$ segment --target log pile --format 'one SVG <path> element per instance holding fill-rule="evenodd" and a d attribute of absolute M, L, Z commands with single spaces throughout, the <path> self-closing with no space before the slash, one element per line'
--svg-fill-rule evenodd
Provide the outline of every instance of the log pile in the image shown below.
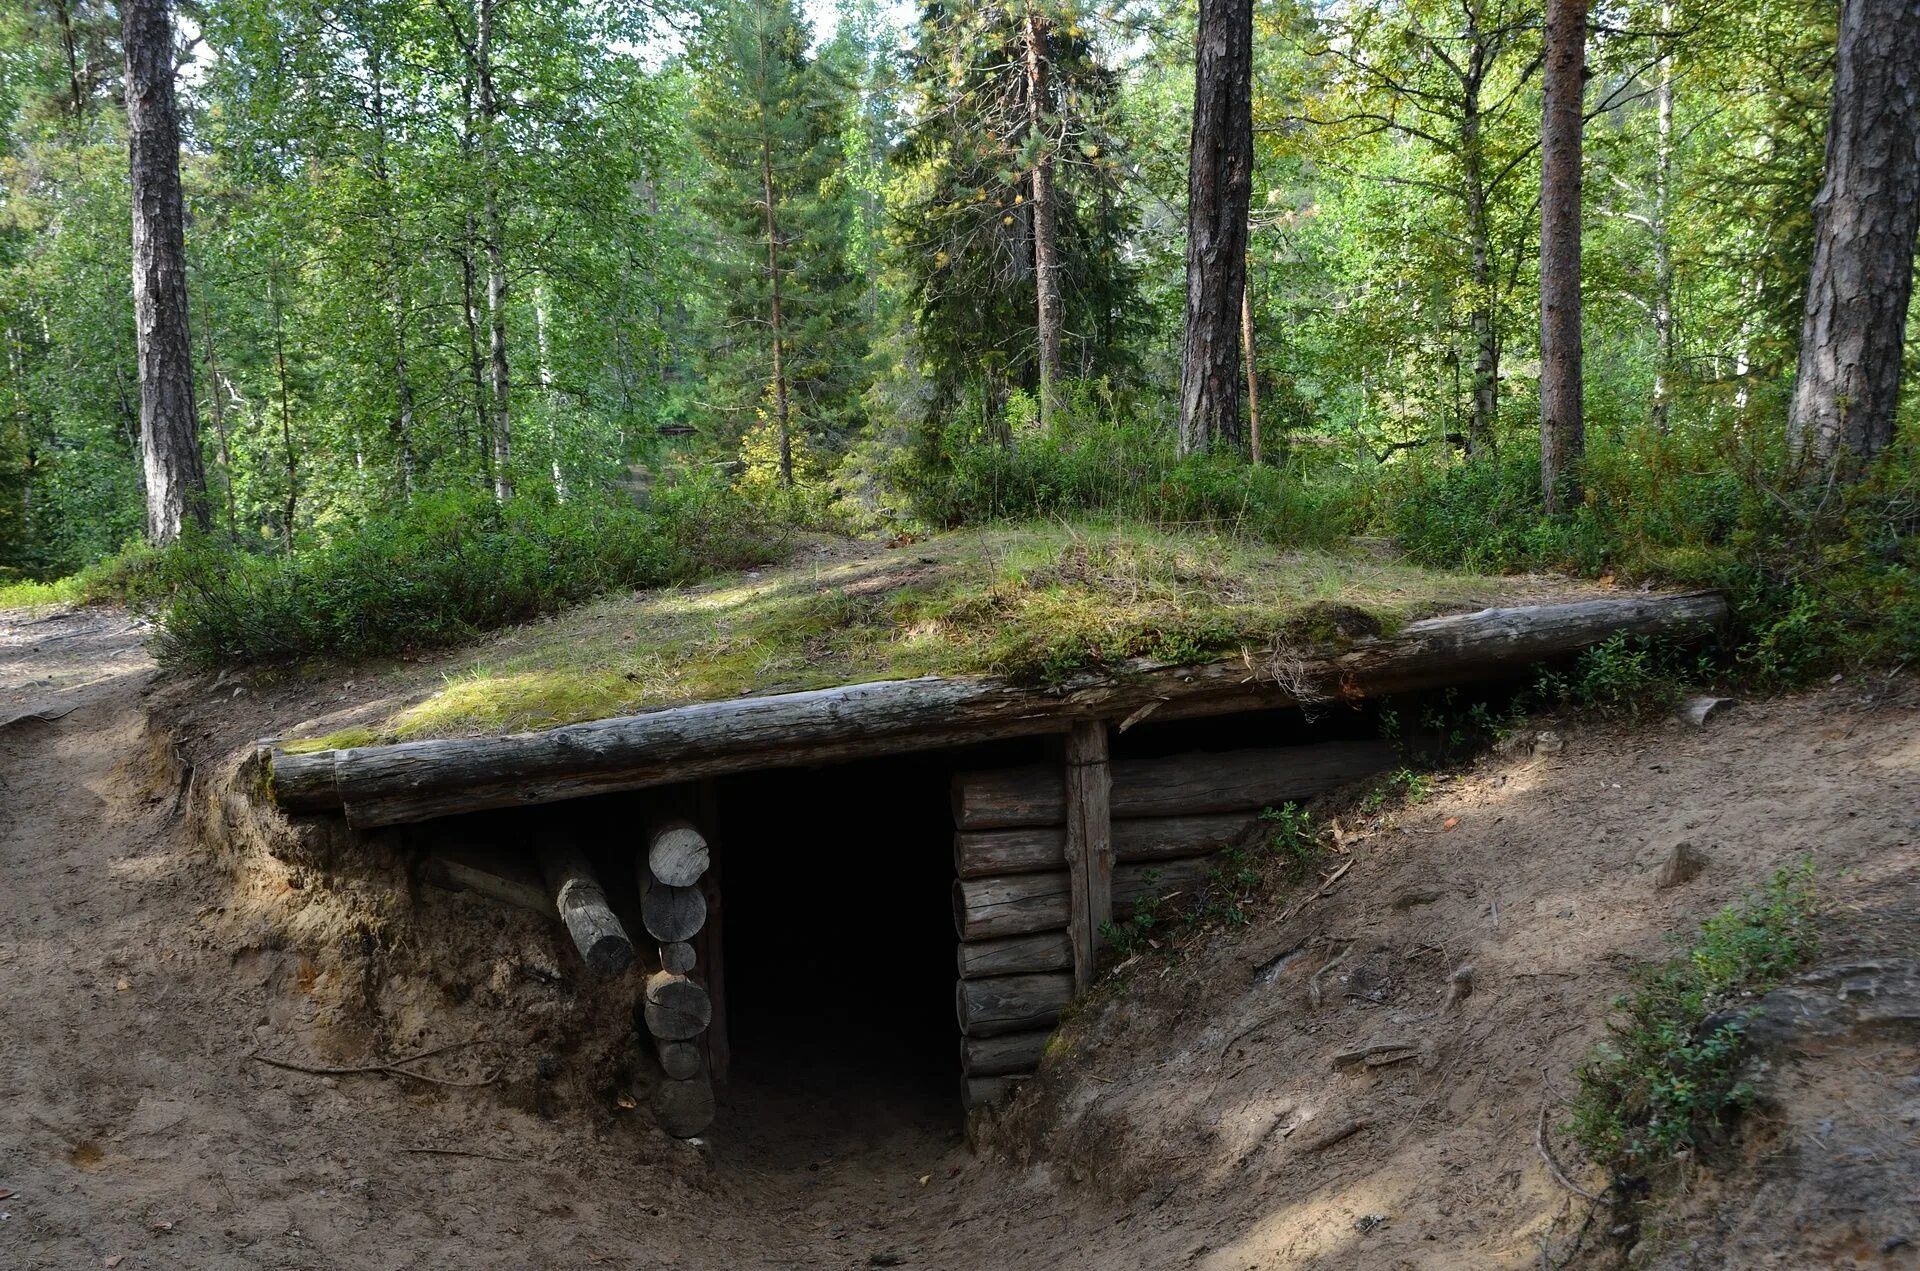
<path fill-rule="evenodd" d="M 708 1128 L 715 1114 L 713 1053 L 709 1031 L 715 1024 L 716 1006 L 708 987 L 717 968 L 717 933 L 709 933 L 709 874 L 712 857 L 704 834 L 687 820 L 672 820 L 651 827 L 636 866 L 643 926 L 658 944 L 660 969 L 647 979 L 640 1013 L 665 1077 L 653 1097 L 653 1112 L 660 1126 L 676 1138 L 691 1138 Z"/>
<path fill-rule="evenodd" d="M 991 1102 L 1035 1070 L 1063 1007 L 1090 983 L 1106 915 L 1125 916 L 1142 902 L 1204 887 L 1220 851 L 1258 836 L 1262 809 L 1309 798 L 1393 766 L 1394 750 L 1380 742 L 1342 742 L 1107 762 L 1104 728 L 1099 736 L 1071 737 L 1064 765 L 957 774 L 952 785 L 958 985 L 956 989 L 965 1103 L 970 1108 Z"/>

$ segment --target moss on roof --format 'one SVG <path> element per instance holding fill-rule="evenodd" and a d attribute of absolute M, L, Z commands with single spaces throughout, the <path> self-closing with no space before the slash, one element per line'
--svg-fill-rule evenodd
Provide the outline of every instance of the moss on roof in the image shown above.
<path fill-rule="evenodd" d="M 1039 687 L 1136 657 L 1191 663 L 1283 642 L 1326 643 L 1396 627 L 1431 613 L 1540 599 L 1538 582 L 1439 573 L 1408 565 L 1361 544 L 1341 551 L 1283 551 L 1211 532 L 1088 523 L 1052 523 L 961 531 L 924 540 L 811 546 L 793 564 L 735 575 L 705 585 L 625 594 L 499 635 L 455 657 L 438 690 L 380 722 L 289 747 L 309 749 L 419 738 L 521 731 L 693 702 L 921 675 L 995 675 Z"/>

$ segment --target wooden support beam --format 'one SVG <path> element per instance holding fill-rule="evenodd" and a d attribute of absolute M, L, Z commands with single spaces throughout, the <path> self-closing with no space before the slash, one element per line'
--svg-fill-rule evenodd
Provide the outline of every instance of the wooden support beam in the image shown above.
<path fill-rule="evenodd" d="M 1106 724 L 1101 721 L 1076 722 L 1067 740 L 1065 772 L 1066 827 L 1064 848 L 1070 880 L 1070 914 L 1068 930 L 1073 950 L 1074 991 L 1083 992 L 1092 985 L 1103 925 L 1111 918 L 1114 860 L 1109 807 L 1110 783 Z"/>
<path fill-rule="evenodd" d="M 698 960 L 694 944 L 684 941 L 663 943 L 659 947 L 661 970 L 677 974 L 689 974 L 695 969 Z"/>
<path fill-rule="evenodd" d="M 711 1125 L 717 1112 L 712 1084 L 708 1075 L 703 1071 L 688 1079 L 663 1081 L 653 1094 L 652 1107 L 657 1123 L 671 1136 L 684 1139 L 695 1137 Z"/>
<path fill-rule="evenodd" d="M 956 1010 L 962 1033 L 975 1037 L 989 1037 L 1009 1033 L 1050 1029 L 1073 996 L 1073 977 L 1069 972 L 998 977 L 956 982 Z"/>
<path fill-rule="evenodd" d="M 1084 675 L 1049 693 L 994 680 L 924 678 L 713 702 L 508 736 L 434 740 L 298 754 L 269 749 L 269 788 L 281 807 L 303 811 L 344 809 L 351 824 L 365 826 L 410 822 L 492 807 L 519 806 L 773 767 L 796 767 L 1002 738 L 1065 731 L 1075 720 L 1121 718 L 1151 706 L 1157 721 L 1379 695 L 1482 679 L 1577 651 L 1619 633 L 1679 640 L 1703 637 L 1726 621 L 1727 603 L 1718 593 L 1612 596 L 1563 604 L 1496 609 L 1411 623 L 1394 635 L 1288 655 L 1284 675 L 1239 657 L 1188 667 L 1138 661 L 1114 674 Z"/>
<path fill-rule="evenodd" d="M 1065 930 L 1070 917 L 1071 880 L 1065 872 L 955 880 L 953 900 L 957 933 L 963 941 L 972 941 Z M 1213 866 L 1211 857 L 1153 864 L 1123 865 L 1114 868 L 1113 901 L 1115 912 L 1124 912 L 1148 896 L 1183 892 L 1204 884 Z"/>
<path fill-rule="evenodd" d="M 1007 937 L 957 945 L 957 971 L 961 978 L 982 978 L 997 975 L 1072 969 L 1072 944 L 1065 931 Z"/>
<path fill-rule="evenodd" d="M 963 1077 L 962 1088 L 963 1109 L 969 1113 L 979 1109 L 996 1105 L 1005 1100 L 1025 1080 L 1024 1076 Z"/>
<path fill-rule="evenodd" d="M 463 891 L 552 919 L 555 912 L 554 902 L 544 882 L 521 863 L 463 852 L 453 848 L 443 848 L 426 857 L 420 865 L 422 881 L 448 890 Z"/>
<path fill-rule="evenodd" d="M 663 1072 L 671 1080 L 689 1080 L 705 1071 L 706 1065 L 702 1042 L 703 1034 L 691 1039 L 655 1039 L 656 1053 Z"/>
<path fill-rule="evenodd" d="M 1111 765 L 1111 812 L 1116 821 L 1236 813 L 1307 799 L 1396 765 L 1394 747 L 1382 741 L 1333 741 L 1274 748 L 1192 753 L 1117 761 Z M 953 784 L 954 823 L 962 832 L 1065 825 L 1067 806 L 1064 784 L 1058 771 L 1039 766 L 956 774 Z"/>
<path fill-rule="evenodd" d="M 1026 1032 L 1012 1033 L 991 1037 L 966 1036 L 961 1039 L 962 1072 L 969 1077 L 999 1076 L 1034 1071 L 1044 1054 L 1047 1043 L 1052 1034 L 1050 1030 L 1042 1029 Z"/>
<path fill-rule="evenodd" d="M 704 893 L 697 887 L 674 887 L 655 881 L 643 858 L 636 872 L 640 890 L 642 921 L 645 928 L 655 940 L 664 944 L 691 941 L 702 930 L 707 918 L 707 907 Z"/>
<path fill-rule="evenodd" d="M 547 838 L 540 853 L 542 871 L 554 905 L 583 960 L 594 973 L 607 978 L 621 975 L 632 965 L 634 954 L 632 942 L 607 902 L 605 892 L 582 852 L 554 836 Z"/>

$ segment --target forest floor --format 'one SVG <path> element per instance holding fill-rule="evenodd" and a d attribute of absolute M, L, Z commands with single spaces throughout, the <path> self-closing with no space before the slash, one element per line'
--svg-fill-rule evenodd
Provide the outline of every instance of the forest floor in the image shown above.
<path fill-rule="evenodd" d="M 32 1268 L 954 1268 L 1493 1268 L 1603 1264 L 1606 1219 L 1552 1180 L 1534 1142 L 1542 1107 L 1562 1096 L 1633 967 L 1806 851 L 1815 856 L 1824 903 L 1822 958 L 1920 956 L 1920 689 L 1907 677 L 1851 679 L 1802 695 L 1742 705 L 1707 726 L 1572 724 L 1440 782 L 1428 798 L 1349 821 L 1350 870 L 1289 919 L 1271 914 L 1112 976 L 1068 1029 L 1073 1050 L 972 1153 L 951 1110 L 880 1088 L 833 1086 L 830 1070 L 737 1079 L 713 1131 L 698 1145 L 666 1141 L 639 1112 L 524 1101 L 508 1087 L 454 1087 L 380 1074 L 317 1075 L 269 1067 L 256 1054 L 340 1064 L 389 1051 L 329 1013 L 352 994 L 321 947 L 353 942 L 354 931 L 268 920 L 315 902 L 313 872 L 251 879 L 196 838 L 189 810 L 206 794 L 166 752 L 234 748 L 267 719 L 351 693 L 305 688 L 270 710 L 204 680 L 158 685 L 141 623 L 109 609 L 0 615 L 0 1266 Z M 1896 1029 L 1831 1052 L 1781 1056 L 1744 1151 L 1697 1167 L 1634 1263 L 1673 1267 L 1914 1266 L 1920 1233 L 1920 1045 Z M 1705 851 L 1706 872 L 1683 887 L 1656 889 L 1654 871 L 1681 838 Z M 1412 1042 L 1411 1062 L 1334 1072 L 1333 1054 L 1379 1040 Z M 484 991 L 414 993 L 407 1010 L 483 1019 Z M 415 1069 L 483 1081 L 491 1059 L 452 1053 Z M 1450 967 L 1473 964 L 1475 992 L 1451 1012 L 1440 1009 Z M 1556 1136 L 1575 1181 L 1598 1182 Z M 1323 968 L 1324 1002 L 1310 1007 L 1305 982 Z"/>

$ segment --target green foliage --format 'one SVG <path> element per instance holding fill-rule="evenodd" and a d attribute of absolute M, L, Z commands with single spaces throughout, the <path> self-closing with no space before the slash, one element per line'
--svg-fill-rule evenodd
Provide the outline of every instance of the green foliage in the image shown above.
<path fill-rule="evenodd" d="M 696 576 L 706 570 L 762 562 L 772 557 L 772 530 L 751 506 L 721 488 L 691 486 L 673 491 L 645 510 L 614 504 L 552 504 L 524 498 L 502 505 L 482 496 L 451 494 L 425 499 L 289 557 L 260 557 L 199 543 L 166 558 L 159 653 L 164 660 L 200 667 L 310 657 L 363 657 L 454 643 L 488 629 L 560 609 L 613 589 L 655 586 Z"/>
<path fill-rule="evenodd" d="M 1569 707 L 1606 716 L 1629 716 L 1637 718 L 1671 709 L 1681 697 L 1689 671 L 1697 673 L 1701 669 L 1698 659 L 1688 659 L 1668 645 L 1618 634 L 1580 653 L 1568 671 L 1542 671 L 1534 688 L 1531 703 Z"/>
<path fill-rule="evenodd" d="M 1290 545 L 1325 545 L 1355 527 L 1347 488 L 1340 482 L 1272 466 L 1254 467 L 1228 454 L 1176 455 L 1172 433 L 1099 382 L 1068 384 L 1052 430 L 1021 428 L 1002 444 L 983 439 L 960 422 L 924 431 L 919 446 L 901 455 L 889 473 L 919 519 L 942 526 L 1099 512 L 1164 526 L 1200 524 Z"/>
<path fill-rule="evenodd" d="M 1716 1141 L 1757 1094 L 1740 1076 L 1747 1053 L 1743 1005 L 1781 982 L 1816 953 L 1814 871 L 1809 857 L 1778 870 L 1761 893 L 1708 919 L 1690 949 L 1666 962 L 1641 970 L 1634 991 L 1616 1001 L 1607 1041 L 1597 1045 L 1580 1070 L 1571 1128 L 1584 1149 L 1612 1172 L 1619 1183 L 1648 1178 L 1670 1166 L 1679 1154 Z"/>

